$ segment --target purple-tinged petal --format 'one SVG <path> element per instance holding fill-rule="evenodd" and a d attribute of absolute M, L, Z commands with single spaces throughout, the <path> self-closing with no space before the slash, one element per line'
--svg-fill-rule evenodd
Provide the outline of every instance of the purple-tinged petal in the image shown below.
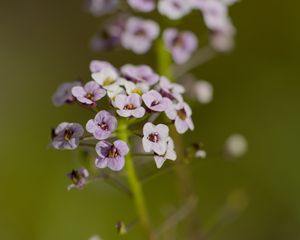
<path fill-rule="evenodd" d="M 107 167 L 114 171 L 118 171 L 122 170 L 125 164 L 125 162 L 124 157 L 120 156 L 119 156 L 115 158 L 108 159 L 107 163 Z"/>
<path fill-rule="evenodd" d="M 162 98 L 161 94 L 154 90 L 150 90 L 149 92 L 143 94 L 142 97 L 142 98 L 144 102 L 148 108 L 153 109 L 151 108 L 155 105 L 161 104 L 160 103 L 162 99 Z"/>
<path fill-rule="evenodd" d="M 73 96 L 77 98 L 78 97 L 83 97 L 86 93 L 86 92 L 83 87 L 79 86 L 74 87 L 72 88 L 72 92 Z"/>
<path fill-rule="evenodd" d="M 99 89 L 99 85 L 95 82 L 94 81 L 90 81 L 86 83 L 84 87 L 85 91 L 88 93 L 92 93 L 96 90 Z"/>
<path fill-rule="evenodd" d="M 141 98 L 138 94 L 134 93 L 130 95 L 127 97 L 127 99 L 128 103 L 132 104 L 137 107 L 137 106 L 141 106 Z"/>
<path fill-rule="evenodd" d="M 112 145 L 112 144 L 104 140 L 105 141 L 101 141 L 96 144 L 96 149 L 95 147 L 97 154 L 100 156 L 98 157 L 105 158 L 108 152 Z"/>
<path fill-rule="evenodd" d="M 131 112 L 132 111 L 124 110 L 117 110 L 118 115 L 122 117 L 130 117 L 132 115 Z"/>
<path fill-rule="evenodd" d="M 97 101 L 101 99 L 106 95 L 106 91 L 104 89 L 100 88 L 99 88 L 95 90 L 94 93 L 94 100 Z"/>
<path fill-rule="evenodd" d="M 107 158 L 105 158 L 97 157 L 95 161 L 95 164 L 97 168 L 106 168 L 108 164 Z"/>
<path fill-rule="evenodd" d="M 117 126 L 117 121 L 115 117 L 113 116 L 108 112 L 104 110 L 98 113 L 93 120 L 89 120 L 86 126 L 87 130 L 91 133 L 93 134 L 96 139 L 101 140 L 108 138 L 116 128 Z"/>
<path fill-rule="evenodd" d="M 126 104 L 126 102 L 127 96 L 123 94 L 119 95 L 117 95 L 114 102 L 115 106 L 116 107 L 120 109 L 123 109 Z"/>
<path fill-rule="evenodd" d="M 92 62 L 91 60 L 90 66 L 90 70 L 92 73 L 96 73 L 101 71 L 106 68 L 110 68 L 114 70 L 116 69 L 109 63 L 105 61 L 93 60 Z"/>
<path fill-rule="evenodd" d="M 181 118 L 176 118 L 175 122 L 175 126 L 178 133 L 182 134 L 186 132 L 188 129 L 189 128 L 187 123 L 186 122 L 186 121 L 179 119 Z"/>
<path fill-rule="evenodd" d="M 111 132 L 109 131 L 104 131 L 98 127 L 94 132 L 93 134 L 96 139 L 100 140 L 107 139 L 111 134 Z"/>
<path fill-rule="evenodd" d="M 165 44 L 168 50 L 172 55 L 174 60 L 176 64 L 182 64 L 186 62 L 191 56 L 198 46 L 198 40 L 194 33 L 193 33 L 189 31 L 183 31 L 179 32 L 179 31 L 173 28 L 169 28 L 164 31 L 164 32 L 163 36 Z"/>
<path fill-rule="evenodd" d="M 150 12 L 154 10 L 155 8 L 155 1 L 153 0 L 128 0 L 128 4 L 133 8 L 139 11 L 144 12 Z"/>
<path fill-rule="evenodd" d="M 76 123 L 62 123 L 58 125 L 58 126 L 55 130 L 55 136 L 53 136 L 52 145 L 54 148 L 59 149 L 66 149 L 71 150 L 77 148 L 79 144 L 79 138 L 83 135 L 84 131 L 81 125 Z"/>
<path fill-rule="evenodd" d="M 136 118 L 142 118 L 145 114 L 146 111 L 145 110 L 143 107 L 140 107 L 134 110 L 132 110 L 132 116 Z"/>
<path fill-rule="evenodd" d="M 165 112 L 167 116 L 170 120 L 175 120 L 175 119 L 177 116 L 177 112 L 174 105 L 170 105 L 166 110 Z"/>
<path fill-rule="evenodd" d="M 86 125 L 86 130 L 90 133 L 94 133 L 96 131 L 97 127 L 94 122 L 95 121 L 91 119 L 91 120 L 88 121 Z"/>
<path fill-rule="evenodd" d="M 124 141 L 120 140 L 116 140 L 114 143 L 114 145 L 118 150 L 119 155 L 123 156 L 127 155 L 129 151 L 129 147 L 128 146 Z"/>
<path fill-rule="evenodd" d="M 145 20 L 141 18 L 136 17 L 132 17 L 127 20 L 124 33 L 122 35 L 121 39 L 121 43 L 125 48 L 133 51 L 138 54 L 142 54 L 148 51 L 150 48 L 154 39 L 158 37 L 159 31 L 159 25 L 153 21 L 151 20 Z"/>
<path fill-rule="evenodd" d="M 82 189 L 86 183 L 89 176 L 89 174 L 88 170 L 84 168 L 80 168 L 79 170 L 74 170 L 71 172 L 67 174 L 67 176 L 72 182 L 72 184 L 68 186 L 68 190 L 71 190 L 73 188 Z"/>
<path fill-rule="evenodd" d="M 186 120 L 187 126 L 188 124 L 189 129 L 193 131 L 194 129 L 194 124 L 191 118 L 187 118 Z"/>
<path fill-rule="evenodd" d="M 73 95 L 72 94 L 72 88 L 76 86 L 80 86 L 81 85 L 79 81 L 75 81 L 77 82 L 71 82 L 60 85 L 54 94 L 52 98 L 52 101 L 54 105 L 58 107 L 61 106 L 66 103 L 70 103 L 74 101 L 75 99 Z"/>

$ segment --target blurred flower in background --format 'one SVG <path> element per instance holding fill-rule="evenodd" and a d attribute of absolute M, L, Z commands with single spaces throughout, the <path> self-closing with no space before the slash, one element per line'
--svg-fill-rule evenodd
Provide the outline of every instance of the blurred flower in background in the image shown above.
<path fill-rule="evenodd" d="M 229 136 L 225 142 L 224 148 L 225 154 L 226 157 L 230 159 L 236 159 L 241 157 L 247 152 L 248 148 L 248 144 L 246 139 L 243 135 L 239 134 L 233 134 Z"/>
<path fill-rule="evenodd" d="M 87 240 L 104 240 L 98 236 L 98 235 L 94 235 L 92 236 Z"/>
<path fill-rule="evenodd" d="M 97 17 L 101 16 L 105 14 L 113 12 L 117 7 L 119 3 L 119 0 L 87 0 L 86 3 L 86 10 L 90 12 L 93 15 Z"/>

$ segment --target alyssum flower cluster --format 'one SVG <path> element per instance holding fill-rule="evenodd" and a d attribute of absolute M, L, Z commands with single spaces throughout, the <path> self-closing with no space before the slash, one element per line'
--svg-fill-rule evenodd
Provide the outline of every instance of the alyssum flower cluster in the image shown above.
<path fill-rule="evenodd" d="M 94 118 L 87 121 L 85 128 L 77 123 L 68 123 L 64 122 L 58 125 L 53 134 L 52 146 L 57 149 L 75 149 L 88 138 L 97 140 L 98 142 L 95 146 L 97 157 L 94 162 L 98 168 L 103 168 L 107 167 L 115 171 L 120 171 L 124 166 L 125 162 L 124 158 L 130 150 L 128 144 L 122 140 L 116 139 L 118 128 L 118 121 L 126 119 L 128 122 L 128 118 L 133 121 L 139 119 L 144 123 L 142 131 L 142 143 L 145 153 L 153 153 L 154 161 L 159 169 L 167 159 L 172 160 L 176 160 L 176 153 L 174 149 L 174 143 L 169 134 L 169 127 L 165 124 L 155 124 L 149 120 L 156 119 L 160 113 L 165 113 L 169 124 L 174 124 L 178 133 L 183 134 L 189 129 L 193 130 L 194 126 L 191 118 L 192 112 L 188 104 L 184 102 L 183 97 L 184 89 L 181 85 L 170 82 L 166 77 L 157 75 L 149 66 L 144 65 L 136 66 L 128 64 L 122 67 L 119 71 L 109 63 L 101 61 L 92 61 L 90 67 L 92 80 L 83 85 L 79 82 L 67 83 L 60 86 L 53 97 L 53 103 L 57 106 L 67 103 L 76 102 L 97 112 Z M 81 177 L 89 176 L 85 171 L 84 174 L 77 173 L 72 175 L 73 182 L 80 186 L 82 185 Z M 101 100 L 105 97 L 109 99 L 111 110 L 102 109 L 105 104 L 101 104 Z"/>
<path fill-rule="evenodd" d="M 106 19 L 99 32 L 91 39 L 91 47 L 95 52 L 112 50 L 122 48 L 139 55 L 147 53 L 154 45 L 156 50 L 157 74 L 150 66 L 126 64 L 119 68 L 105 61 L 95 60 L 90 63 L 91 80 L 86 83 L 78 81 L 61 84 L 52 98 L 55 107 L 73 103 L 94 113 L 82 125 L 75 122 L 62 122 L 52 132 L 52 147 L 61 150 L 73 150 L 79 148 L 85 153 L 85 164 L 93 163 L 86 168 L 82 167 L 67 174 L 72 183 L 67 189 L 75 188 L 80 189 L 92 180 L 113 178 L 118 188 L 133 198 L 139 222 L 143 227 L 148 239 L 155 240 L 163 233 L 152 228 L 142 189 L 142 185 L 147 177 L 140 171 L 147 159 L 154 160 L 157 168 L 161 168 L 167 160 L 177 161 L 169 167 L 164 166 L 166 171 L 179 166 L 183 171 L 176 171 L 179 182 L 184 181 L 179 192 L 185 193 L 187 202 L 195 195 L 191 186 L 189 169 L 184 169 L 194 159 L 205 158 L 207 154 L 200 142 L 181 147 L 178 135 L 194 129 L 192 118 L 192 111 L 183 96 L 185 94 L 203 104 L 209 103 L 213 98 L 213 86 L 205 80 L 198 81 L 189 71 L 212 58 L 216 52 L 225 52 L 231 50 L 234 45 L 235 30 L 228 13 L 228 8 L 238 0 L 86 0 L 86 9 L 95 16 L 113 15 Z M 180 19 L 193 12 L 195 17 L 201 14 L 209 36 L 208 42 L 199 38 L 193 31 L 180 29 L 180 22 L 172 23 L 172 21 Z M 226 142 L 223 155 L 228 159 L 234 159 L 244 154 L 247 149 L 247 141 L 240 135 L 232 135 Z M 146 14 L 158 10 L 157 20 L 145 18 Z M 118 224 L 120 234 L 127 232 L 127 224 Z M 189 224 L 195 229 L 199 222 L 196 216 Z M 195 234 L 195 239 L 202 238 L 202 231 Z M 122 178 L 123 172 L 128 181 L 123 183 Z M 181 81 L 182 85 L 168 80 Z M 140 12 L 143 16 L 134 16 Z M 159 22 L 165 22 L 160 27 Z M 155 174 L 149 174 L 151 178 Z"/>

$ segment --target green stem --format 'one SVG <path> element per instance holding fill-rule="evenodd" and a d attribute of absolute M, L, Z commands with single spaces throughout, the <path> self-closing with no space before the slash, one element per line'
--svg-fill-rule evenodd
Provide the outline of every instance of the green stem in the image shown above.
<path fill-rule="evenodd" d="M 126 156 L 125 161 L 126 159 L 126 164 L 125 169 L 126 167 L 127 176 L 130 188 L 132 192 L 135 205 L 138 217 L 140 222 L 143 227 L 147 237 L 147 239 L 152 240 L 154 239 L 154 235 L 153 235 L 149 217 L 141 185 L 136 173 L 132 157 L 130 151 Z M 127 120 L 123 120 L 119 122 L 119 126 L 118 137 L 122 140 L 128 143 L 129 141 L 128 122 Z"/>
<path fill-rule="evenodd" d="M 170 67 L 172 62 L 171 56 L 169 52 L 165 49 L 164 44 L 162 37 L 158 39 L 156 43 L 156 50 L 157 56 L 156 54 L 157 62 L 157 69 L 158 73 L 168 78 L 172 79 L 172 72 Z"/>

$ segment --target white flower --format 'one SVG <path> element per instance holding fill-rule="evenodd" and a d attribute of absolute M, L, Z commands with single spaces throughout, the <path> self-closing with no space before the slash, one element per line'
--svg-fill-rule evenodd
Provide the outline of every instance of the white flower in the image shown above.
<path fill-rule="evenodd" d="M 177 132 L 181 134 L 185 133 L 188 129 L 193 130 L 194 130 L 194 125 L 192 119 L 191 120 L 192 111 L 188 104 L 187 104 L 183 102 L 179 102 L 179 103 L 175 105 L 175 104 L 170 105 L 170 107 L 166 110 L 166 114 L 169 119 L 173 120 L 176 128 Z"/>
<path fill-rule="evenodd" d="M 200 103 L 206 104 L 212 101 L 213 97 L 213 87 L 208 81 L 200 80 L 201 81 L 196 81 L 193 87 L 193 90 L 197 99 Z"/>
<path fill-rule="evenodd" d="M 229 157 L 234 158 L 238 158 L 242 156 L 247 152 L 248 148 L 248 144 L 246 139 L 243 135 L 239 134 L 234 134 L 230 136 L 229 136 L 225 143 L 225 152 L 228 156 Z"/>
<path fill-rule="evenodd" d="M 155 155 L 154 158 L 157 168 L 161 168 L 164 163 L 166 160 L 170 160 L 175 161 L 177 157 L 177 155 L 174 149 L 175 148 L 174 143 L 174 141 L 169 137 L 167 140 L 167 149 L 165 153 L 161 155 Z"/>
<path fill-rule="evenodd" d="M 226 52 L 231 50 L 234 46 L 234 40 L 235 32 L 236 32 L 235 28 L 229 20 L 228 20 L 226 25 L 224 24 L 223 28 L 213 32 L 211 38 L 211 44 L 214 49 L 220 52 Z"/>
<path fill-rule="evenodd" d="M 203 8 L 204 21 L 209 29 L 216 30 L 223 29 L 226 24 L 227 26 L 228 16 L 228 10 L 226 5 L 221 2 L 217 0 L 212 0 L 206 2 Z"/>
<path fill-rule="evenodd" d="M 125 91 L 124 90 L 120 85 L 121 81 L 121 79 L 118 73 L 113 69 L 109 67 L 107 68 L 105 68 L 98 72 L 94 73 L 92 73 L 92 78 L 100 85 L 105 89 L 107 90 L 107 95 L 112 99 L 119 94 Z"/>
<path fill-rule="evenodd" d="M 114 69 L 110 68 L 105 68 L 100 71 L 95 73 L 92 73 L 92 78 L 100 85 L 104 88 L 106 89 L 115 84 L 116 84 L 118 79 L 119 79 L 119 75 L 118 74 Z"/>
<path fill-rule="evenodd" d="M 131 50 L 137 54 L 143 54 L 145 53 L 151 48 L 153 40 L 157 38 L 159 34 L 160 29 L 158 24 L 155 22 L 151 20 L 145 20 L 141 18 L 136 17 L 132 17 L 127 20 L 124 33 L 122 34 L 121 41 L 122 46 L 127 49 Z"/>
<path fill-rule="evenodd" d="M 124 93 L 124 89 L 118 84 L 120 82 L 117 82 L 117 83 L 110 86 L 106 88 L 107 90 L 107 94 L 109 98 L 114 100 L 116 96 L 117 96 L 122 93 Z"/>
<path fill-rule="evenodd" d="M 149 122 L 144 125 L 143 130 L 143 134 L 144 136 L 142 140 L 145 152 L 149 152 L 154 151 L 156 154 L 161 155 L 165 154 L 167 149 L 167 142 L 169 135 L 169 129 L 166 125 L 162 124 L 155 125 Z"/>
<path fill-rule="evenodd" d="M 114 70 L 115 71 L 117 71 L 114 66 L 109 63 L 109 62 L 98 60 L 92 60 L 90 63 L 89 67 L 91 72 L 94 73 L 100 72 L 101 71 L 106 68 L 110 68 Z"/>
<path fill-rule="evenodd" d="M 98 236 L 98 235 L 94 235 L 90 237 L 89 240 L 101 240 L 103 239 Z"/>
<path fill-rule="evenodd" d="M 206 151 L 202 150 L 197 150 L 195 154 L 195 158 L 199 158 L 202 159 L 206 158 L 207 154 Z"/>
<path fill-rule="evenodd" d="M 192 10 L 192 6 L 189 0 L 160 0 L 158 4 L 158 11 L 163 15 L 164 15 L 173 20 L 175 20 L 179 19 L 188 14 Z"/>
<path fill-rule="evenodd" d="M 148 92 L 150 87 L 149 86 L 148 84 L 144 83 L 136 83 L 129 81 L 128 81 L 124 79 L 121 84 L 125 87 L 126 93 L 130 95 L 130 94 L 135 93 L 141 95 L 144 93 Z"/>

